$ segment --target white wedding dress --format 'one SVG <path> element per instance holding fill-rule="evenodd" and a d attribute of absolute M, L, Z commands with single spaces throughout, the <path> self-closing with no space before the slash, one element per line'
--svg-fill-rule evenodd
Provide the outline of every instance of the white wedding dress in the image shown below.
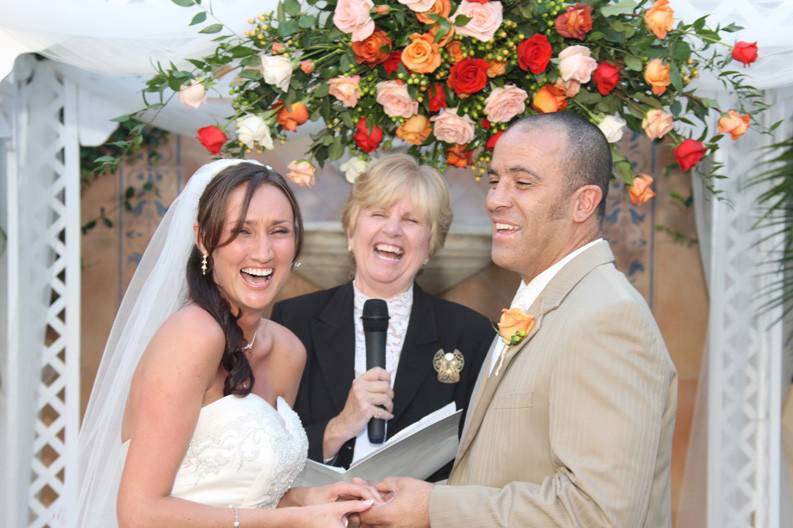
<path fill-rule="evenodd" d="M 260 508 L 275 508 L 284 494 L 293 484 L 302 471 L 307 457 L 308 441 L 298 416 L 283 398 L 278 397 L 275 408 L 259 396 L 252 393 L 244 397 L 229 395 L 213 402 L 202 408 L 190 443 L 177 473 L 171 495 L 199 503 L 221 507 Z"/>

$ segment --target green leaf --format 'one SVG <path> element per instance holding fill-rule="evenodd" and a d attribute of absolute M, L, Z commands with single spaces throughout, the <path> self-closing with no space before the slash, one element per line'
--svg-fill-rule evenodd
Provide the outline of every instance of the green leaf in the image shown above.
<path fill-rule="evenodd" d="M 611 17 L 631 13 L 636 9 L 637 3 L 633 0 L 622 0 L 613 4 L 608 4 L 601 8 L 601 13 L 606 17 Z"/>
<path fill-rule="evenodd" d="M 104 225 L 108 228 L 112 228 L 113 226 L 113 222 L 109 219 L 103 216 L 102 219 Z"/>
<path fill-rule="evenodd" d="M 327 96 L 329 92 L 329 87 L 327 83 L 323 82 L 319 84 L 318 84 L 314 91 L 314 96 L 322 98 Z"/>
<path fill-rule="evenodd" d="M 314 27 L 316 20 L 314 16 L 308 15 L 303 15 L 299 17 L 298 23 L 299 27 L 305 29 L 310 29 Z"/>
<path fill-rule="evenodd" d="M 681 75 L 679 69 L 677 65 L 673 63 L 674 64 L 670 64 L 670 79 L 672 83 L 676 90 L 681 91 L 683 90 L 683 84 Z"/>
<path fill-rule="evenodd" d="M 682 41 L 677 41 L 672 44 L 670 51 L 670 55 L 672 59 L 677 61 L 684 62 L 688 60 L 691 55 L 691 50 L 689 46 L 686 42 Z"/>
<path fill-rule="evenodd" d="M 200 29 L 199 33 L 206 34 L 211 34 L 220 32 L 222 30 L 223 26 L 222 24 L 212 24 L 205 27 L 201 30 Z"/>
<path fill-rule="evenodd" d="M 257 51 L 246 46 L 239 45 L 231 48 L 229 51 L 234 58 L 240 58 L 247 57 L 252 55 L 257 54 Z"/>
<path fill-rule="evenodd" d="M 656 98 L 647 95 L 641 92 L 637 92 L 633 94 L 633 98 L 653 108 L 660 109 L 662 106 L 661 102 Z"/>
<path fill-rule="evenodd" d="M 626 66 L 629 70 L 636 71 L 642 71 L 643 67 L 642 62 L 640 58 L 633 55 L 625 55 L 624 60 Z"/>
<path fill-rule="evenodd" d="M 347 128 L 350 129 L 354 128 L 354 124 L 351 116 L 349 112 L 345 112 L 341 114 L 341 117 L 342 121 Z"/>
<path fill-rule="evenodd" d="M 261 60 L 258 55 L 254 55 L 243 58 L 240 62 L 240 65 L 248 67 L 259 67 L 261 63 Z"/>
<path fill-rule="evenodd" d="M 287 37 L 298 31 L 299 29 L 298 21 L 293 19 L 280 24 L 279 24 L 278 28 L 279 34 L 283 37 Z"/>
<path fill-rule="evenodd" d="M 192 19 L 189 25 L 196 25 L 202 23 L 206 20 L 207 16 L 207 14 L 205 11 L 201 11 L 196 14 Z"/>
<path fill-rule="evenodd" d="M 194 0 L 172 0 L 173 3 L 179 6 L 184 7 L 189 7 L 195 4 Z"/>
<path fill-rule="evenodd" d="M 465 15 L 458 15 L 454 20 L 454 25 L 457 26 L 465 26 L 471 19 L 472 18 Z"/>
<path fill-rule="evenodd" d="M 670 107 L 670 110 L 673 116 L 675 117 L 679 116 L 682 110 L 682 106 L 681 101 L 678 100 L 674 101 Z"/>
<path fill-rule="evenodd" d="M 329 158 L 331 161 L 339 159 L 343 156 L 345 150 L 345 146 L 342 142 L 340 137 L 336 137 L 333 143 L 330 147 L 328 154 Z"/>
<path fill-rule="evenodd" d="M 203 61 L 195 59 L 188 59 L 186 60 L 192 64 L 192 65 L 201 70 L 205 69 L 206 65 L 207 64 Z"/>
<path fill-rule="evenodd" d="M 246 69 L 241 71 L 239 75 L 243 78 L 257 81 L 262 80 L 262 75 L 260 70 Z"/>
<path fill-rule="evenodd" d="M 298 0 L 284 0 L 283 3 L 285 12 L 292 16 L 296 16 L 300 14 L 301 8 L 300 4 Z"/>

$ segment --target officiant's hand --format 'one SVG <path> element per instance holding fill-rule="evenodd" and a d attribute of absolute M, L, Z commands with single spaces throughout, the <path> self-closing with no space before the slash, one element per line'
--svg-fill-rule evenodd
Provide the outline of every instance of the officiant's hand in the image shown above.
<path fill-rule="evenodd" d="M 340 414 L 330 420 L 326 427 L 323 442 L 323 457 L 327 459 L 334 456 L 345 442 L 351 438 L 355 437 L 364 429 L 371 418 L 377 418 L 387 420 L 392 419 L 394 393 L 390 383 L 390 374 L 381 368 L 373 368 L 354 379 L 344 407 Z"/>
<path fill-rule="evenodd" d="M 375 506 L 359 514 L 360 521 L 362 527 L 417 528 L 429 528 L 429 498 L 433 485 L 423 481 L 410 478 L 388 478 L 378 484 L 377 488 L 387 500 L 384 504 Z"/>

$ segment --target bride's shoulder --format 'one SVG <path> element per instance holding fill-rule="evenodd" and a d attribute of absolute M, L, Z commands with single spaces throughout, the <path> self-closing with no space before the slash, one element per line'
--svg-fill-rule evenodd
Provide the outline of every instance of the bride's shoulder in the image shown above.
<path fill-rule="evenodd" d="M 210 355 L 215 355 L 217 351 L 223 352 L 225 341 L 225 336 L 223 330 L 217 321 L 204 309 L 194 304 L 188 304 L 171 315 L 163 324 L 157 332 L 152 343 L 168 349 L 188 350 L 194 353 L 204 351 Z"/>

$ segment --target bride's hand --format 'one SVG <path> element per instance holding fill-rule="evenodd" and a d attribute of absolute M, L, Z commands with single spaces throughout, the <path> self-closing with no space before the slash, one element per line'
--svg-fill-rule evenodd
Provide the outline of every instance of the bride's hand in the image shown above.
<path fill-rule="evenodd" d="M 372 500 L 349 500 L 315 505 L 305 508 L 305 523 L 300 523 L 307 528 L 345 528 L 349 526 L 353 526 L 358 524 L 349 522 L 348 516 L 355 516 L 369 509 L 373 504 Z"/>
<path fill-rule="evenodd" d="M 289 502 L 295 505 L 303 506 L 333 502 L 344 500 L 373 500 L 375 504 L 382 504 L 383 500 L 381 494 L 374 486 L 363 480 L 355 478 L 352 482 L 340 482 L 324 486 L 293 488 L 289 490 Z"/>

